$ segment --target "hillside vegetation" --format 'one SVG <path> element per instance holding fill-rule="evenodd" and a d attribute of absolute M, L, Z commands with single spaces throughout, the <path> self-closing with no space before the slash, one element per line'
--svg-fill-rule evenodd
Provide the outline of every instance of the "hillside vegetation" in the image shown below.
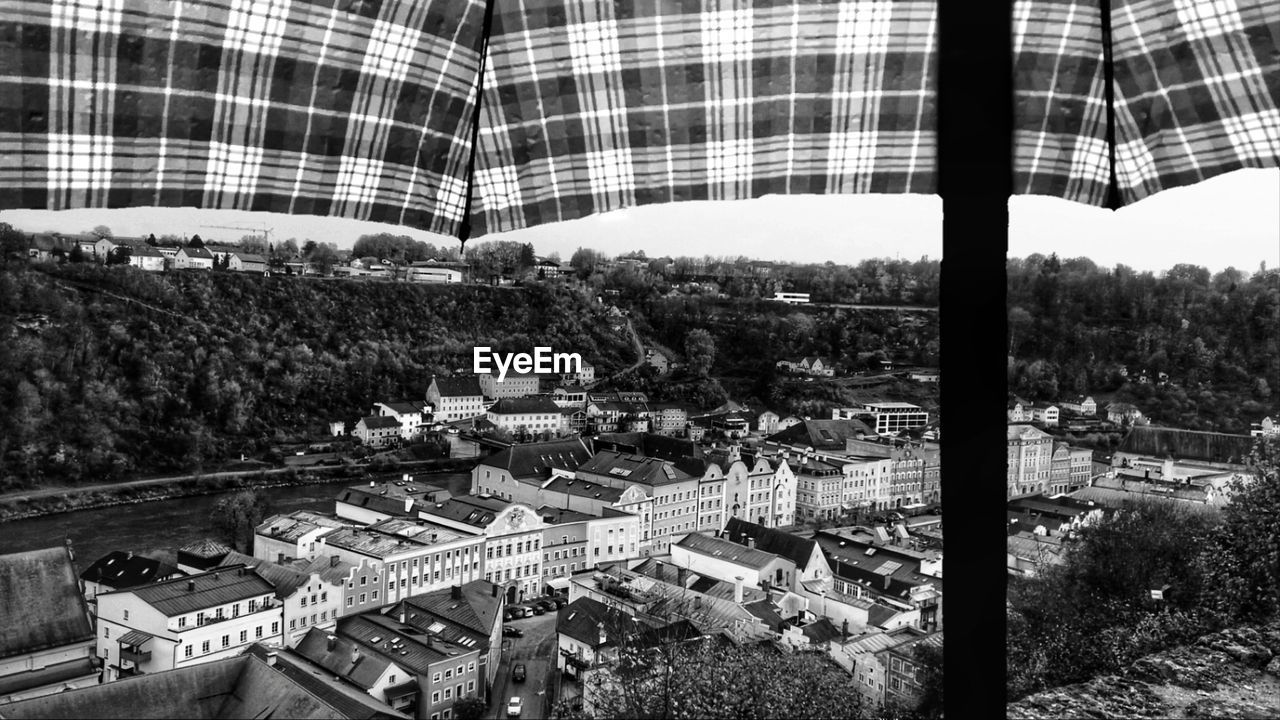
<path fill-rule="evenodd" d="M 375 401 L 423 397 L 432 375 L 470 367 L 473 346 L 488 345 L 503 351 L 528 351 L 537 344 L 580 354 L 603 375 L 634 362 L 634 351 L 625 335 L 614 330 L 600 307 L 572 290 L 541 286 L 521 289 L 347 282 L 192 272 L 149 274 L 126 268 L 70 264 L 37 270 L 19 264 L 0 272 L 0 483 L 0 490 L 33 486 L 45 481 L 103 482 L 144 473 L 207 470 L 242 453 L 262 452 L 279 440 L 321 431 L 326 421 L 364 415 Z"/>

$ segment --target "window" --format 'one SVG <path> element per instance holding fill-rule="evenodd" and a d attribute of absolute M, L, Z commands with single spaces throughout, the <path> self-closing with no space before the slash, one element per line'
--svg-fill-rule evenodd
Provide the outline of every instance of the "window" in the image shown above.
<path fill-rule="evenodd" d="M 257 608 L 257 600 L 250 600 L 248 604 L 248 613 L 252 613 L 256 612 Z"/>
<path fill-rule="evenodd" d="M 105 639 L 110 639 L 110 627 L 104 627 L 105 636 Z"/>
<path fill-rule="evenodd" d="M 194 651 L 194 645 L 187 645 L 184 649 L 184 658 L 192 658 Z"/>
<path fill-rule="evenodd" d="M 290 622 L 289 626 L 291 631 L 296 630 L 297 624 L 297 623 L 296 619 L 291 619 Z"/>
<path fill-rule="evenodd" d="M 307 626 L 307 618 L 305 615 L 300 618 L 300 624 L 303 628 Z"/>
<path fill-rule="evenodd" d="M 206 654 L 210 652 L 210 643 L 209 639 L 202 642 L 201 650 L 202 654 Z"/>
<path fill-rule="evenodd" d="M 359 597 L 359 602 L 364 603 L 367 601 L 367 594 L 365 593 L 361 593 Z"/>
<path fill-rule="evenodd" d="M 271 626 L 271 633 L 274 635 L 279 633 L 279 622 L 273 622 Z"/>
<path fill-rule="evenodd" d="M 372 593 L 372 597 L 373 601 L 378 599 L 379 591 L 377 590 L 373 590 Z"/>
<path fill-rule="evenodd" d="M 444 688 L 444 698 L 447 700 L 452 698 L 453 688 Z"/>
<path fill-rule="evenodd" d="M 130 610 L 126 609 L 123 612 L 123 619 L 126 621 L 130 620 L 129 619 L 129 611 Z"/>
<path fill-rule="evenodd" d="M 440 702 L 440 693 L 441 692 L 437 691 L 432 693 L 432 704 Z"/>
<path fill-rule="evenodd" d="M 433 676 L 432 682 L 437 684 L 441 682 L 442 677 L 440 672 L 435 672 Z"/>
<path fill-rule="evenodd" d="M 248 632 L 249 631 L 245 630 L 240 631 L 239 640 L 240 643 L 244 643 L 247 642 L 248 636 Z"/>
<path fill-rule="evenodd" d="M 300 604 L 301 607 L 306 607 L 307 605 L 307 598 L 305 595 L 301 597 Z"/>
<path fill-rule="evenodd" d="M 233 606 L 233 617 L 238 617 L 240 613 L 240 604 L 236 602 Z"/>
<path fill-rule="evenodd" d="M 320 620 L 323 621 L 327 620 L 327 616 L 328 614 L 327 609 L 326 611 L 322 611 L 320 614 Z M 313 622 L 314 624 L 314 620 L 313 618 Z"/>
<path fill-rule="evenodd" d="M 444 671 L 444 679 L 451 679 L 453 676 L 453 669 L 449 668 Z"/>
<path fill-rule="evenodd" d="M 476 668 L 476 663 L 475 661 L 471 661 L 467 666 L 467 670 L 470 672 L 474 672 Z"/>
<path fill-rule="evenodd" d="M 221 646 L 224 648 L 229 647 L 230 643 L 230 635 L 223 635 L 221 639 Z"/>
<path fill-rule="evenodd" d="M 352 607 L 353 605 L 354 598 L 350 597 L 346 597 L 346 606 L 348 607 Z"/>
<path fill-rule="evenodd" d="M 263 638 L 263 627 L 258 625 L 255 629 L 255 638 Z"/>
<path fill-rule="evenodd" d="M 361 576 L 360 581 L 360 585 L 363 586 L 367 585 L 367 576 Z"/>
<path fill-rule="evenodd" d="M 467 691 L 469 695 L 475 691 L 475 680 L 469 680 L 467 684 Z"/>
<path fill-rule="evenodd" d="M 182 628 L 186 626 L 186 618 L 187 617 L 183 616 L 178 618 L 178 628 Z"/>
<path fill-rule="evenodd" d="M 197 613 L 197 618 L 196 622 L 198 626 L 204 624 L 205 620 L 203 612 Z"/>

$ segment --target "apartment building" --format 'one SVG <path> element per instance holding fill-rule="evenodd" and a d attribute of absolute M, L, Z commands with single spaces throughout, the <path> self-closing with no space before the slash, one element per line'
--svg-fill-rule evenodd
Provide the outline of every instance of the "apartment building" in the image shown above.
<path fill-rule="evenodd" d="M 483 548 L 483 557 L 480 566 L 481 573 L 472 579 L 483 579 L 504 586 L 507 592 L 506 602 L 515 603 L 541 594 L 543 532 L 547 525 L 532 507 L 487 495 L 468 495 L 456 497 L 423 508 L 420 513 L 423 518 L 449 529 L 474 537 Z"/>
<path fill-rule="evenodd" d="M 1046 492 L 1050 483 L 1053 460 L 1053 437 L 1041 430 L 1026 424 L 1009 424 L 1007 428 L 1007 496 L 1011 496 Z"/>

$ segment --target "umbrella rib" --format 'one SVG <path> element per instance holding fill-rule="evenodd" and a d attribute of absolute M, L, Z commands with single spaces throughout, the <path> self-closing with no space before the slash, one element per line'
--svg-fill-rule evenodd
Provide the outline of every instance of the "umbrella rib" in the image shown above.
<path fill-rule="evenodd" d="M 494 0 L 486 0 L 480 50 L 479 72 L 477 79 L 475 105 L 473 109 L 473 121 L 471 131 L 471 144 L 467 170 L 467 190 L 463 212 L 463 216 L 458 235 L 463 249 L 470 236 L 473 198 L 475 187 L 475 163 L 484 88 L 484 81 L 486 70 L 487 51 L 491 34 Z"/>
<path fill-rule="evenodd" d="M 1101 18 L 1101 29 L 1103 48 L 1103 66 L 1106 119 L 1106 135 L 1109 164 L 1109 183 L 1105 200 L 1107 207 L 1113 211 L 1121 206 L 1118 184 L 1116 162 L 1115 105 L 1114 80 L 1114 62 L 1112 48 L 1112 33 L 1111 0 L 1100 0 Z"/>

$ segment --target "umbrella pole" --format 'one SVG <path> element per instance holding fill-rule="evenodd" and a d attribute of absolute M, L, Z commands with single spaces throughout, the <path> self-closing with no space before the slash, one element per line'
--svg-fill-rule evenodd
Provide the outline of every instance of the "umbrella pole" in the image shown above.
<path fill-rule="evenodd" d="M 1114 61 L 1112 51 L 1112 0 L 1100 0 L 1101 26 L 1101 34 L 1103 50 L 1103 72 L 1106 122 L 1106 140 L 1108 149 L 1109 169 L 1109 182 L 1107 190 L 1106 205 L 1110 210 L 1117 210 L 1121 205 L 1118 186 L 1116 164 L 1115 101 L 1114 84 Z"/>
<path fill-rule="evenodd" d="M 478 133 L 481 117 L 488 46 L 491 34 L 494 0 L 486 0 L 480 48 L 480 58 L 476 89 L 476 96 L 473 112 L 471 134 L 471 142 L 467 170 L 467 188 L 462 220 L 459 227 L 458 236 L 460 243 L 460 260 L 465 258 L 465 245 L 471 234 L 471 224 L 473 199 L 475 183 L 474 178 L 476 153 L 478 142 Z"/>

